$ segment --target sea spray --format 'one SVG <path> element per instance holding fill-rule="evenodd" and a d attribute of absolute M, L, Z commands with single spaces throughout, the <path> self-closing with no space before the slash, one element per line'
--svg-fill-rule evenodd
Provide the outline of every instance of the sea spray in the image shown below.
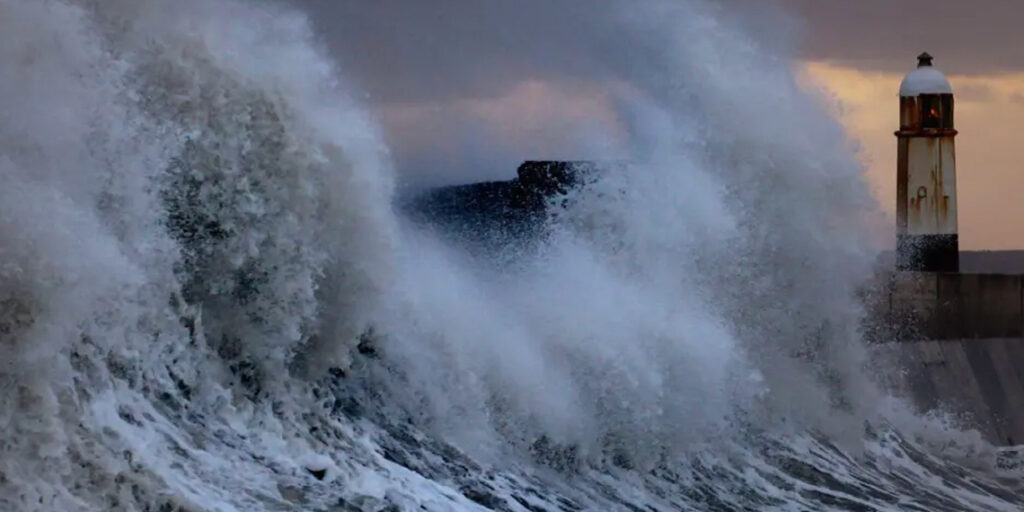
<path fill-rule="evenodd" d="M 719 9 L 702 3 L 653 3 L 619 12 L 624 42 L 644 50 L 644 58 L 607 73 L 619 125 L 607 129 L 625 134 L 618 157 L 630 165 L 610 168 L 551 208 L 551 234 L 538 254 L 516 254 L 520 263 L 496 268 L 490 260 L 509 261 L 507 255 L 447 264 L 416 246 L 409 263 L 419 275 L 437 270 L 475 292 L 429 296 L 445 283 L 435 283 L 418 302 L 429 304 L 424 320 L 411 311 L 400 314 L 418 329 L 428 325 L 455 356 L 438 361 L 412 356 L 411 361 L 424 361 L 421 387 L 443 375 L 503 377 L 498 383 L 466 382 L 444 400 L 459 403 L 439 416 L 463 418 L 453 410 L 482 409 L 518 434 L 559 415 L 550 410 L 574 410 L 572 436 L 590 436 L 585 453 L 600 452 L 606 437 L 654 444 L 642 450 L 635 446 L 624 451 L 655 454 L 680 448 L 680 423 L 689 435 L 733 420 L 732 400 L 761 424 L 787 424 L 796 430 L 821 429 L 856 446 L 865 420 L 874 419 L 875 388 L 863 372 L 864 356 L 859 329 L 863 312 L 854 291 L 870 274 L 873 257 L 864 212 L 876 208 L 840 129 L 815 98 L 802 92 L 789 68 L 733 26 L 716 18 Z M 415 331 L 395 336 L 396 350 L 417 352 L 416 341 L 428 334 Z M 444 362 L 469 359 L 471 371 L 455 370 Z M 464 314 L 467 296 L 486 311 Z M 416 276 L 396 280 L 409 294 Z M 571 437 L 564 432 L 541 432 L 533 436 Z M 689 396 L 699 396 L 700 408 L 687 404 Z M 544 364 L 524 364 L 521 353 Z M 530 388 L 549 381 L 545 394 Z M 548 380 L 538 369 L 560 375 Z M 518 253 L 525 243 L 509 248 Z"/>
<path fill-rule="evenodd" d="M 281 4 L 221 0 L 200 2 L 0 0 L 0 341 L 5 348 L 0 373 L 0 508 L 12 510 L 437 510 L 842 508 L 1009 509 L 1016 497 L 988 474 L 938 459 L 889 429 L 863 429 L 873 411 L 872 390 L 860 380 L 856 326 L 861 314 L 852 293 L 869 262 L 856 212 L 872 205 L 838 128 L 794 83 L 789 67 L 728 22 L 727 13 L 703 2 L 655 3 L 623 11 L 593 9 L 580 18 L 613 27 L 637 57 L 608 74 L 608 92 L 616 125 L 595 138 L 616 141 L 600 158 L 628 160 L 627 172 L 607 174 L 552 205 L 542 244 L 500 260 L 486 260 L 392 211 L 393 177 L 385 140 L 318 46 L 304 14 Z M 855 459 L 836 435 L 853 432 L 864 457 Z"/>
<path fill-rule="evenodd" d="M 172 469 L 157 462 L 165 453 L 153 443 L 169 442 L 181 452 L 180 430 L 209 414 L 262 415 L 263 402 L 249 403 L 273 390 L 278 401 L 312 368 L 343 364 L 366 324 L 390 249 L 390 171 L 382 147 L 362 113 L 348 103 L 328 65 L 312 45 L 302 17 L 279 8 L 234 2 L 179 4 L 173 10 L 163 3 L 4 2 L 3 120 L 1 124 L 3 273 L 5 365 L 3 498 L 12 510 L 73 510 L 153 499 L 168 485 L 171 495 L 188 496 Z M 247 20 L 251 26 L 228 34 L 208 21 L 229 16 Z M 115 498 L 127 486 L 136 488 L 137 498 Z M 236 59 L 241 52 L 260 52 L 259 60 Z"/>

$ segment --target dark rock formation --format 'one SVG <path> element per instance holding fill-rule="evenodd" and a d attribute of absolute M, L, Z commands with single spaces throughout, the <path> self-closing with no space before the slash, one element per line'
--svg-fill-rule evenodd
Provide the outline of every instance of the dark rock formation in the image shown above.
<path fill-rule="evenodd" d="M 573 188 L 581 184 L 597 167 L 592 163 L 583 161 L 526 161 L 517 169 L 517 177 L 509 181 L 487 182 L 433 189 L 414 198 L 404 205 L 406 210 L 414 219 L 435 226 L 466 245 L 487 250 L 500 250 L 537 240 L 542 235 L 549 206 L 555 204 Z"/>

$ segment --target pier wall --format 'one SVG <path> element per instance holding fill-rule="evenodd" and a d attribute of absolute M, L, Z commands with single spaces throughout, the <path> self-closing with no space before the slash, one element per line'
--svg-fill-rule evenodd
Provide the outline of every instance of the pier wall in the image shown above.
<path fill-rule="evenodd" d="M 1024 444 L 1024 276 L 1003 274 L 924 273 L 896 272 L 884 275 L 871 300 L 873 318 L 884 320 L 875 324 L 873 338 L 881 343 L 875 345 L 876 353 L 893 365 L 887 372 L 890 385 L 909 398 L 923 411 L 938 409 L 953 413 L 978 430 L 992 442 L 1003 445 Z"/>

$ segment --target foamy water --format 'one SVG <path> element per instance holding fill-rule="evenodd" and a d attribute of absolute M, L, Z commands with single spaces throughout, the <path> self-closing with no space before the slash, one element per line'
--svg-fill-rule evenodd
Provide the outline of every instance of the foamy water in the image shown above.
<path fill-rule="evenodd" d="M 644 34 L 645 57 L 608 87 L 619 125 L 604 157 L 627 160 L 550 208 L 542 237 L 495 255 L 474 252 L 431 227 L 412 222 L 392 206 L 397 173 L 372 108 L 353 99 L 345 74 L 322 52 L 303 12 L 275 4 L 223 0 L 175 2 L 0 0 L 0 383 L 0 508 L 7 510 L 251 511 L 256 510 L 1016 510 L 1015 474 L 995 470 L 992 448 L 933 419 L 918 418 L 876 386 L 858 330 L 863 314 L 854 292 L 870 274 L 873 255 L 866 216 L 875 206 L 845 137 L 819 100 L 798 87 L 789 64 L 702 1 L 609 6 L 608 16 L 627 34 Z"/>

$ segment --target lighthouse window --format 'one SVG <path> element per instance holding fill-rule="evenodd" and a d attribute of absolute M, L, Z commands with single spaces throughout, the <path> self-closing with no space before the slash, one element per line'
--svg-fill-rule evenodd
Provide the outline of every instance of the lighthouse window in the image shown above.
<path fill-rule="evenodd" d="M 942 128 L 944 124 L 943 106 L 940 95 L 923 95 L 921 98 L 921 124 L 923 128 Z"/>

